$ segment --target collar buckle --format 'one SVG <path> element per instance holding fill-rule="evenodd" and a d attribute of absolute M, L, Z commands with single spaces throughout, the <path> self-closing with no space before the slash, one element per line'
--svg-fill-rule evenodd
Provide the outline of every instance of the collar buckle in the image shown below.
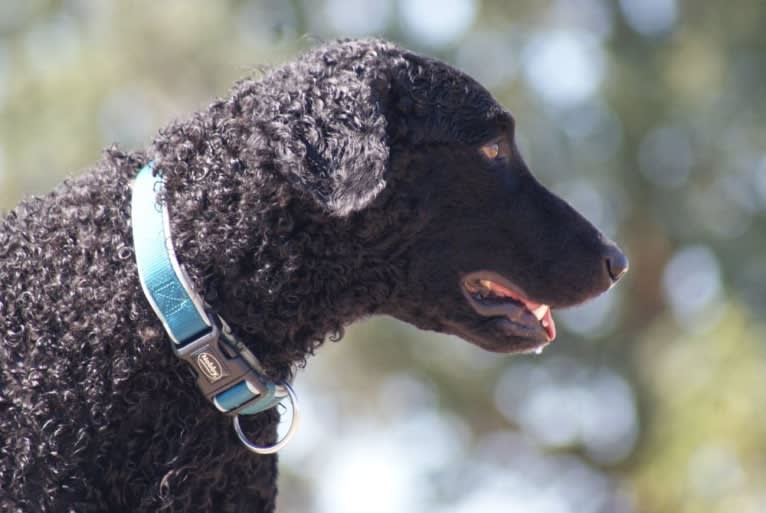
<path fill-rule="evenodd" d="M 217 397 L 240 383 L 244 382 L 253 397 L 245 402 L 249 403 L 274 395 L 269 391 L 268 381 L 249 365 L 239 352 L 235 352 L 225 341 L 222 330 L 217 323 L 211 323 L 211 330 L 194 340 L 180 347 L 174 345 L 174 350 L 177 356 L 189 364 L 196 374 L 198 387 L 206 398 L 212 402 L 221 412 L 228 413 L 235 411 L 240 414 L 245 408 L 240 405 L 236 406 L 234 410 L 230 410 L 217 402 Z"/>

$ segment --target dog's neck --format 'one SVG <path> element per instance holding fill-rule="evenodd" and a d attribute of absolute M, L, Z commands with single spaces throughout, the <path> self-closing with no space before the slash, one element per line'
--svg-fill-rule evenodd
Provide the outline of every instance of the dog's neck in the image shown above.
<path fill-rule="evenodd" d="M 391 226 L 370 225 L 363 215 L 335 219 L 311 204 L 281 204 L 276 198 L 289 196 L 279 191 L 285 184 L 247 169 L 218 168 L 212 163 L 206 170 L 188 169 L 181 175 L 177 168 L 166 171 L 166 201 L 170 216 L 173 244 L 197 291 L 217 314 L 226 320 L 262 362 L 273 378 L 284 378 L 295 364 L 301 364 L 327 336 L 340 337 L 344 326 L 360 318 L 376 313 L 389 299 L 405 265 L 401 260 L 401 250 L 382 234 L 391 232 Z M 259 212 L 257 218 L 249 212 Z"/>

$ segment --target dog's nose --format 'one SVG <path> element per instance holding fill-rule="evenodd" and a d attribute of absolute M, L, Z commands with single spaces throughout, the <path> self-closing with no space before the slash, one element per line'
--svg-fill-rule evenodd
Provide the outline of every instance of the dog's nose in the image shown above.
<path fill-rule="evenodd" d="M 628 259 L 622 251 L 614 244 L 609 244 L 606 249 L 605 258 L 605 263 L 607 271 L 613 283 L 616 282 L 629 270 L 629 263 Z"/>

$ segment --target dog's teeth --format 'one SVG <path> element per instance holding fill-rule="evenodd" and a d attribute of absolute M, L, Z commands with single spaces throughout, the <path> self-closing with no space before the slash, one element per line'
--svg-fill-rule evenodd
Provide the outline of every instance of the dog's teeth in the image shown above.
<path fill-rule="evenodd" d="M 542 320 L 545 316 L 549 308 L 547 305 L 540 305 L 540 306 L 533 310 L 532 311 L 532 312 L 538 320 Z M 543 325 L 545 326 L 545 322 Z"/>
<path fill-rule="evenodd" d="M 493 285 L 494 284 L 490 281 L 485 279 L 479 281 L 480 285 L 481 285 L 485 288 L 491 290 Z"/>
<path fill-rule="evenodd" d="M 546 328 L 550 325 L 549 324 L 547 320 L 543 320 L 541 323 L 544 328 Z"/>

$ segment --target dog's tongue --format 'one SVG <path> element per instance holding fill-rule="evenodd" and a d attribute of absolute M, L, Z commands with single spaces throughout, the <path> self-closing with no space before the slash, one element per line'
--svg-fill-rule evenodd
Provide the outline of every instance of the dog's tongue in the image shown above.
<path fill-rule="evenodd" d="M 546 332 L 549 342 L 554 340 L 557 333 L 555 323 L 552 316 L 551 310 L 547 305 L 536 303 L 498 284 L 492 283 L 491 288 L 502 295 L 512 298 L 523 303 L 528 311 L 521 313 L 524 317 L 533 316 L 540 324 Z M 512 322 L 519 319 L 511 318 Z"/>

